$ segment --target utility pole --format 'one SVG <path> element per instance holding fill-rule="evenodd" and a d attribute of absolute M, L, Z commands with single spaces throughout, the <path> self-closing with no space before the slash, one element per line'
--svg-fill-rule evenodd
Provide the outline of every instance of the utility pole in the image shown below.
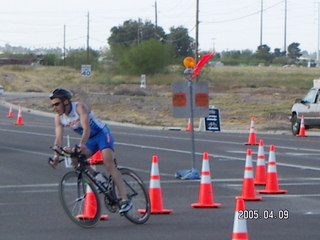
<path fill-rule="evenodd" d="M 142 35 L 141 24 L 141 20 L 139 17 L 138 22 L 137 37 L 137 44 L 139 45 L 142 40 Z"/>
<path fill-rule="evenodd" d="M 89 13 L 88 11 L 87 18 L 87 64 L 89 64 Z"/>
<path fill-rule="evenodd" d="M 316 61 L 316 66 L 318 67 L 320 66 L 319 62 L 320 58 L 319 54 L 320 38 L 320 4 L 318 1 L 318 35 L 317 48 L 317 52 L 316 56 L 317 60 Z"/>
<path fill-rule="evenodd" d="M 285 15 L 284 30 L 284 54 L 286 55 L 287 48 L 286 43 L 287 27 L 287 0 L 285 0 Z"/>
<path fill-rule="evenodd" d="M 215 39 L 217 38 L 212 38 L 213 44 L 213 52 L 215 52 Z"/>
<path fill-rule="evenodd" d="M 157 1 L 155 1 L 155 28 L 157 29 L 158 24 L 157 23 Z"/>
<path fill-rule="evenodd" d="M 63 40 L 63 44 L 64 42 L 63 47 L 63 63 L 64 67 L 66 64 L 65 60 L 66 56 L 66 25 L 64 25 L 64 33 L 63 37 L 64 35 Z"/>
<path fill-rule="evenodd" d="M 263 0 L 261 0 L 261 8 L 260 23 L 260 46 L 261 46 L 263 42 L 262 37 L 263 39 Z"/>
<path fill-rule="evenodd" d="M 198 61 L 198 54 L 199 38 L 199 0 L 196 0 L 196 28 L 195 45 L 195 60 L 197 64 Z"/>

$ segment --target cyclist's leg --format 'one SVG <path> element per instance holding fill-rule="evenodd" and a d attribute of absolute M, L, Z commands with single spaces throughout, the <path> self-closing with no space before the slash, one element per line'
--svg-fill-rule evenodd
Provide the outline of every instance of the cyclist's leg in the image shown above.
<path fill-rule="evenodd" d="M 114 161 L 114 139 L 108 127 L 106 126 L 102 131 L 102 133 L 98 135 L 95 139 L 97 143 L 98 147 L 102 154 L 103 160 L 107 171 L 112 177 L 118 190 L 119 190 L 120 196 L 122 200 L 128 200 L 125 189 L 124 182 L 123 182 L 121 174 L 117 168 Z"/>
<path fill-rule="evenodd" d="M 120 196 L 122 200 L 128 200 L 127 195 L 125 189 L 124 183 L 122 179 L 121 174 L 115 165 L 114 160 L 114 152 L 113 150 L 109 148 L 106 148 L 101 151 L 105 167 L 112 177 L 115 183 L 118 190 L 119 190 Z"/>
<path fill-rule="evenodd" d="M 103 161 L 107 171 L 112 177 L 115 184 L 119 192 L 120 197 L 124 201 L 120 202 L 121 208 L 120 213 L 126 212 L 130 209 L 132 205 L 127 196 L 124 183 L 121 174 L 117 168 L 114 161 L 114 140 L 112 135 L 106 126 L 101 132 L 101 133 L 92 138 L 87 141 L 86 146 L 90 149 L 93 154 L 98 150 L 100 150 L 102 155 Z"/>

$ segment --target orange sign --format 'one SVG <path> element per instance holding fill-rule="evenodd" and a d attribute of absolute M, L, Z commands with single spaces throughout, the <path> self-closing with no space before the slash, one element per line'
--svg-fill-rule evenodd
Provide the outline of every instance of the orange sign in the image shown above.
<path fill-rule="evenodd" d="M 173 106 L 176 107 L 185 107 L 187 104 L 187 100 L 186 93 L 174 93 L 173 96 Z"/>
<path fill-rule="evenodd" d="M 195 96 L 195 106 L 198 107 L 208 107 L 209 103 L 209 100 L 208 93 L 196 93 Z"/>
<path fill-rule="evenodd" d="M 184 57 L 183 63 L 186 68 L 192 68 L 194 67 L 196 63 L 194 58 L 190 57 L 186 57 L 185 59 Z"/>

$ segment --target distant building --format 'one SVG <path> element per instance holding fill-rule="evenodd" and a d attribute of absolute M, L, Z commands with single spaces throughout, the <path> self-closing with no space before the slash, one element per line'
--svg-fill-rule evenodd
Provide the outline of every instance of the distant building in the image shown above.
<path fill-rule="evenodd" d="M 217 62 L 215 61 L 209 61 L 208 64 L 210 66 L 224 66 L 224 64 L 222 62 L 218 61 Z"/>
<path fill-rule="evenodd" d="M 317 65 L 316 60 L 311 58 L 305 57 L 300 57 L 296 60 L 298 60 L 298 63 L 304 66 L 311 67 L 316 67 Z"/>
<path fill-rule="evenodd" d="M 29 65 L 30 63 L 29 61 L 25 60 L 18 59 L 12 58 L 0 58 L 0 66 L 3 65 Z"/>

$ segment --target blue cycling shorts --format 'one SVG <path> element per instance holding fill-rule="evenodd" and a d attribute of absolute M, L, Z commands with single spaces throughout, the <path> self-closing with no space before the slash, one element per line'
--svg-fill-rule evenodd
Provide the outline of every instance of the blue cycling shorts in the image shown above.
<path fill-rule="evenodd" d="M 98 150 L 102 150 L 106 148 L 110 148 L 110 149 L 114 150 L 114 139 L 108 127 L 106 125 L 100 132 L 94 136 L 88 139 L 86 146 L 92 153 L 93 154 L 97 152 Z"/>

